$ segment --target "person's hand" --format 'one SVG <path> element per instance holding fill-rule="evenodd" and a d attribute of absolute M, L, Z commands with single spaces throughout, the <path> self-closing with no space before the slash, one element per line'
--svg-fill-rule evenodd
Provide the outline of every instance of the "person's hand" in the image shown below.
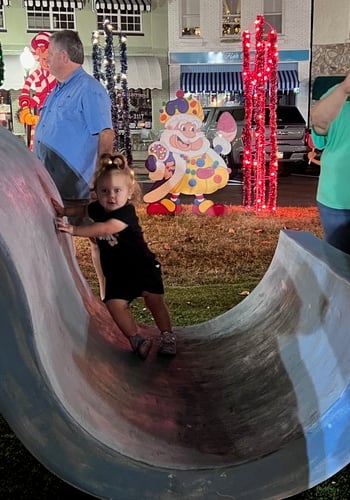
<path fill-rule="evenodd" d="M 62 217 L 66 215 L 65 210 L 66 209 L 55 200 L 56 199 L 51 198 L 51 202 L 55 210 L 56 214 L 58 217 Z"/>
<path fill-rule="evenodd" d="M 19 112 L 19 122 L 25 125 L 35 126 L 37 123 L 39 119 L 39 115 L 36 115 L 32 114 L 30 108 L 26 107 Z"/>
<path fill-rule="evenodd" d="M 74 226 L 70 224 L 66 223 L 64 219 L 60 217 L 56 217 L 55 222 L 56 227 L 59 231 L 68 233 L 69 234 L 73 235 L 74 233 Z"/>
<path fill-rule="evenodd" d="M 175 162 L 173 161 L 168 161 L 170 162 L 166 162 L 165 165 L 164 179 L 169 179 L 174 174 L 175 168 Z"/>

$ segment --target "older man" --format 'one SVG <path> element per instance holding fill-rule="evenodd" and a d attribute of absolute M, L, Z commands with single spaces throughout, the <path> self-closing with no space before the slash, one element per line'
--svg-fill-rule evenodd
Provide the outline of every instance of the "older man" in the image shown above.
<path fill-rule="evenodd" d="M 101 153 L 113 153 L 114 136 L 111 113 L 111 101 L 104 87 L 82 68 L 84 57 L 83 45 L 78 34 L 70 30 L 62 30 L 51 35 L 48 51 L 47 64 L 52 75 L 56 76 L 57 84 L 45 101 L 40 113 L 40 118 L 36 128 L 34 147 L 34 152 L 42 162 L 52 177 L 61 195 L 67 214 L 74 216 L 84 216 L 90 196 L 90 182 L 96 166 L 97 158 Z M 103 278 L 100 268 L 98 254 L 93 253 L 93 259 L 100 283 L 101 295 L 103 295 Z"/>

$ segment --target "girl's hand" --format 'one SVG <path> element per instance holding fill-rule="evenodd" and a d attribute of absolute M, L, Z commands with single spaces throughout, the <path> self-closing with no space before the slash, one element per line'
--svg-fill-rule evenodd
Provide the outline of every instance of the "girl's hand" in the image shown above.
<path fill-rule="evenodd" d="M 55 224 L 57 229 L 62 232 L 65 232 L 72 235 L 74 234 L 74 226 L 65 222 L 63 218 L 59 217 L 58 216 L 55 220 Z"/>
<path fill-rule="evenodd" d="M 66 215 L 65 213 L 65 208 L 58 203 L 55 199 L 51 198 L 51 202 L 55 210 L 57 216 L 60 217 L 64 217 L 62 216 Z"/>

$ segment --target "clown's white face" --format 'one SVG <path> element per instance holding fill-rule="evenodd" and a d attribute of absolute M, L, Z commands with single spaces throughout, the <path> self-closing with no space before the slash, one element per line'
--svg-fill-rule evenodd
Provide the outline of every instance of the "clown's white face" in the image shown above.
<path fill-rule="evenodd" d="M 198 120 L 191 120 L 191 117 L 187 116 L 182 116 L 184 117 L 177 116 L 175 120 L 170 120 L 166 125 L 166 129 L 162 132 L 161 141 L 167 145 L 169 150 L 175 153 L 184 154 L 189 157 L 197 156 L 206 153 L 210 147 L 210 143 L 202 131 Z"/>

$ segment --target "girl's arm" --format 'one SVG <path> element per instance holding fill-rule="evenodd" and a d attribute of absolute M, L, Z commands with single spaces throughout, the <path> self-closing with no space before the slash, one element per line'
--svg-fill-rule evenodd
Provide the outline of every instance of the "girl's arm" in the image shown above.
<path fill-rule="evenodd" d="M 74 236 L 96 238 L 108 236 L 120 232 L 128 226 L 125 223 L 116 219 L 110 219 L 105 222 L 96 222 L 89 225 L 81 226 L 74 226 L 64 221 L 64 219 L 57 217 L 55 220 L 57 229 L 62 232 L 65 232 Z"/>

